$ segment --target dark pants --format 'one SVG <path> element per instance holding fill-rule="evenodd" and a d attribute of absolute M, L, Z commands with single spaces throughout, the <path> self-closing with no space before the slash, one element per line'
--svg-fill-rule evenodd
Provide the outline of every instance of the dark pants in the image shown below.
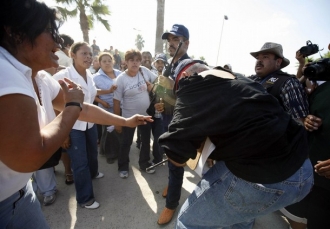
<path fill-rule="evenodd" d="M 182 167 L 178 167 L 174 166 L 171 162 L 168 161 L 169 174 L 168 181 L 168 190 L 166 198 L 166 207 L 170 209 L 174 209 L 179 205 L 179 201 L 181 196 L 181 191 L 183 180 L 184 172 L 184 168 Z M 171 115 L 163 115 L 163 123 L 165 132 L 168 131 L 168 127 L 170 122 L 171 122 L 173 116 Z"/>
<path fill-rule="evenodd" d="M 166 198 L 166 207 L 170 209 L 174 209 L 179 205 L 179 201 L 181 196 L 181 191 L 183 180 L 184 172 L 184 168 L 182 167 L 177 167 L 173 165 L 169 160 L 168 163 L 169 173 L 168 190 Z"/>
<path fill-rule="evenodd" d="M 153 163 L 155 163 L 155 164 L 161 161 L 162 161 L 163 149 L 159 146 L 158 141 L 159 137 L 164 133 L 163 122 L 162 118 L 154 118 L 154 122 L 151 123 L 152 132 L 153 136 L 153 158 L 154 156 Z"/>
<path fill-rule="evenodd" d="M 135 128 L 126 127 L 122 127 L 122 136 L 121 153 L 119 154 L 118 161 L 118 170 L 121 171 L 128 171 L 129 169 L 129 154 L 133 139 L 135 130 Z M 149 161 L 150 159 L 150 143 L 151 129 L 151 125 L 152 124 L 148 123 L 145 125 L 138 126 L 139 129 L 141 134 L 141 144 L 139 160 L 139 165 L 142 170 L 144 170 L 151 165 Z"/>
<path fill-rule="evenodd" d="M 310 194 L 309 204 L 307 218 L 307 228 L 309 229 L 313 229 L 330 228 L 330 222 L 328 218 L 330 215 L 330 190 L 325 189 L 321 187 L 317 186 L 314 185 L 314 186 L 311 193 Z"/>
<path fill-rule="evenodd" d="M 113 159 L 117 158 L 120 151 L 120 134 L 118 133 L 114 130 L 110 133 L 107 131 L 107 127 L 109 126 L 103 125 L 102 128 L 102 136 L 100 144 L 100 154 L 106 156 L 106 158 Z"/>

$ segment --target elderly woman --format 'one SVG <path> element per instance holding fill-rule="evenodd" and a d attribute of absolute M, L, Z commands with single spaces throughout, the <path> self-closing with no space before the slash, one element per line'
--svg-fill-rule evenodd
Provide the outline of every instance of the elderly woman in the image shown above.
<path fill-rule="evenodd" d="M 83 104 L 84 97 L 81 87 L 68 79 L 60 80 L 60 85 L 49 76 L 45 82 L 36 78 L 40 70 L 52 67 L 58 67 L 57 57 L 54 53 L 59 46 L 58 31 L 58 22 L 55 11 L 44 4 L 34 0 L 13 0 L 2 2 L 0 9 L 0 66 L 1 70 L 0 75 L 2 82 L 0 86 L 0 175 L 0 225 L 4 228 L 49 228 L 41 210 L 40 204 L 33 191 L 30 180 L 32 173 L 40 168 L 60 146 L 68 135 L 77 119 L 109 125 L 120 125 L 134 127 L 139 124 L 143 124 L 151 118 L 137 115 L 131 118 L 123 118 L 110 114 L 95 106 L 88 104 Z M 54 99 L 40 90 L 41 83 L 54 82 L 48 85 L 58 92 Z M 46 103 L 62 113 L 53 120 L 47 120 Z"/>
<path fill-rule="evenodd" d="M 122 116 L 127 117 L 137 113 L 146 114 L 146 111 L 150 104 L 149 94 L 148 93 L 148 86 L 150 82 L 154 82 L 157 77 L 148 69 L 142 66 L 141 63 L 142 56 L 140 52 L 132 49 L 125 53 L 125 60 L 127 64 L 127 70 L 118 76 L 116 83 L 117 83 L 117 88 L 114 93 L 114 113 L 120 116 L 120 105 L 122 102 Z M 129 128 L 116 126 L 116 131 L 120 133 L 122 132 L 122 137 L 121 152 L 118 158 L 118 164 L 119 176 L 122 178 L 127 178 L 129 169 L 129 155 L 130 149 L 134 135 L 135 128 Z M 141 140 L 142 144 L 140 150 L 139 163 L 140 169 L 149 173 L 154 173 L 156 170 L 145 170 L 151 165 L 150 161 L 150 147 L 151 125 L 148 124 L 139 129 L 141 134 Z"/>
<path fill-rule="evenodd" d="M 97 89 L 107 90 L 110 88 L 114 91 L 117 87 L 115 83 L 117 76 L 122 72 L 113 68 L 114 64 L 114 59 L 113 55 L 107 52 L 99 53 L 99 59 L 100 69 L 94 76 L 93 80 Z M 108 132 L 107 129 L 110 126 L 104 125 L 102 127 L 102 135 L 100 143 L 100 154 L 105 155 L 107 159 L 107 163 L 113 164 L 115 160 L 118 156 L 120 150 L 119 143 L 119 137 L 116 131 Z M 97 100 L 100 107 L 109 112 L 113 113 L 113 92 L 101 95 L 100 94 Z"/>

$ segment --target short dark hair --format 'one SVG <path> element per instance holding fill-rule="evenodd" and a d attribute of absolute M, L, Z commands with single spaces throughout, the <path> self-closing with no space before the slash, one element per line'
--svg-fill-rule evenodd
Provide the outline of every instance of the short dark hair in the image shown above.
<path fill-rule="evenodd" d="M 127 61 L 131 59 L 134 59 L 135 55 L 139 60 L 142 60 L 142 56 L 140 51 L 133 49 L 129 49 L 131 50 L 126 51 L 125 56 L 125 61 Z"/>
<path fill-rule="evenodd" d="M 152 56 L 151 52 L 147 51 L 143 51 L 142 54 L 142 55 L 147 54 L 151 56 L 152 58 Z"/>
<path fill-rule="evenodd" d="M 68 35 L 64 34 L 60 34 L 60 36 L 63 40 L 62 44 L 60 45 L 62 45 L 62 49 L 64 49 L 67 45 L 71 46 L 74 42 L 74 40 Z"/>
<path fill-rule="evenodd" d="M 50 25 L 50 28 L 49 28 L 54 40 L 57 42 L 58 30 L 62 22 L 58 13 L 55 8 L 49 8 L 45 3 L 34 0 L 6 0 L 1 3 L 0 12 L 0 46 L 6 46 L 6 43 L 16 48 L 16 43 L 19 39 L 21 42 L 26 39 L 33 45 L 36 38 Z M 9 37 L 6 40 L 6 35 Z M 8 39 L 11 37 L 15 39 Z"/>

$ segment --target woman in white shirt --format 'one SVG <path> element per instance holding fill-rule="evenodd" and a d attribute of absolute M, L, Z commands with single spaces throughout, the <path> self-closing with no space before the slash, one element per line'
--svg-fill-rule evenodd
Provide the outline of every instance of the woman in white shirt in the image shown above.
<path fill-rule="evenodd" d="M 150 117 L 136 115 L 135 117 L 125 119 L 104 111 L 96 106 L 86 104 L 82 104 L 84 96 L 81 87 L 68 79 L 60 81 L 61 87 L 57 95 L 51 102 L 56 110 L 63 111 L 55 119 L 48 124 L 42 108 L 40 97 L 43 97 L 33 79 L 40 70 L 52 67 L 58 68 L 58 58 L 54 53 L 59 46 L 58 23 L 55 10 L 49 8 L 42 2 L 31 0 L 13 0 L 2 2 L 0 9 L 1 18 L 0 23 L 0 76 L 1 80 L 0 89 L 0 178 L 0 225 L 4 228 L 49 228 L 41 209 L 40 204 L 33 191 L 30 179 L 32 173 L 40 168 L 53 154 L 65 140 L 77 118 L 81 120 L 111 125 L 135 126 L 150 121 Z"/>
<path fill-rule="evenodd" d="M 99 203 L 95 201 L 92 183 L 92 178 L 102 178 L 104 175 L 98 171 L 98 162 L 97 155 L 98 157 L 97 142 L 97 129 L 95 124 L 93 123 L 77 120 L 70 133 L 71 144 L 67 151 L 71 160 L 71 164 L 76 192 L 76 200 L 80 206 L 90 209 L 94 209 L 99 207 Z M 68 78 L 81 86 L 84 93 L 84 102 L 87 103 L 92 104 L 97 94 L 97 90 L 93 81 L 91 72 L 88 70 L 93 60 L 91 47 L 85 42 L 75 42 L 70 49 L 70 55 L 73 60 L 73 64 L 65 69 L 55 74 L 53 77 L 58 80 Z M 106 89 L 104 90 L 99 90 L 99 94 L 113 92 L 113 89 Z"/>

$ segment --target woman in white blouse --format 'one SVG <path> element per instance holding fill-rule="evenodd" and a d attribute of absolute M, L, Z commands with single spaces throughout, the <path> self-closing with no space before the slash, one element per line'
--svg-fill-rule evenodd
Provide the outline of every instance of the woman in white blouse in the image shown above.
<path fill-rule="evenodd" d="M 71 142 L 70 146 L 67 150 L 71 160 L 71 164 L 76 192 L 76 200 L 80 206 L 90 209 L 94 209 L 99 207 L 99 203 L 95 201 L 93 192 L 92 179 L 97 178 L 102 178 L 104 175 L 98 171 L 97 130 L 96 126 L 94 123 L 77 120 L 70 133 L 70 138 Z M 92 104 L 97 94 L 111 93 L 115 89 L 111 88 L 104 90 L 97 90 L 94 84 L 91 73 L 89 69 L 92 62 L 92 51 L 90 46 L 84 42 L 75 42 L 70 49 L 70 55 L 73 60 L 73 64 L 65 69 L 52 76 L 58 80 L 68 78 L 80 85 L 84 93 L 84 102 Z"/>

